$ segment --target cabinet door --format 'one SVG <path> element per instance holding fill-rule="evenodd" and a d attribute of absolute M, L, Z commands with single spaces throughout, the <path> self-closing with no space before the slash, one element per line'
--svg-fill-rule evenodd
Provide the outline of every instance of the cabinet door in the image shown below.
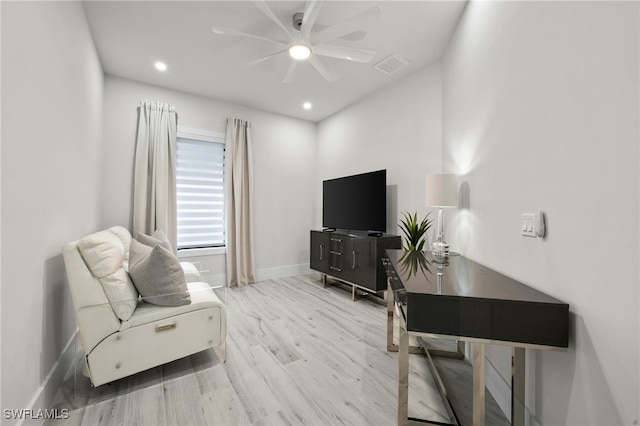
<path fill-rule="evenodd" d="M 348 280 L 360 286 L 375 290 L 376 284 L 375 241 L 369 238 L 355 238 L 350 240 L 349 245 L 344 256 L 344 260 L 348 274 Z"/>
<path fill-rule="evenodd" d="M 323 273 L 329 273 L 330 259 L 330 236 L 331 234 L 323 232 L 311 231 L 310 268 Z"/>

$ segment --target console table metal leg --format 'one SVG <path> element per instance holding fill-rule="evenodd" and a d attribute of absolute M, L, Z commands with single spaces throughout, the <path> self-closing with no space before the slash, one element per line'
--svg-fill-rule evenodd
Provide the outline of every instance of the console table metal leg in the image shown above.
<path fill-rule="evenodd" d="M 484 426 L 485 418 L 485 345 L 482 343 L 473 343 L 473 360 L 472 364 L 473 370 L 473 426 Z"/>
<path fill-rule="evenodd" d="M 394 299 L 392 290 L 390 285 L 386 293 L 387 311 L 387 351 L 394 351 L 393 334 L 394 307 Z"/>
<path fill-rule="evenodd" d="M 524 426 L 525 422 L 525 372 L 526 350 L 523 348 L 514 347 L 512 357 L 512 373 L 511 418 L 511 422 L 512 426 Z"/>
<path fill-rule="evenodd" d="M 396 318 L 394 301 L 392 292 L 391 287 L 389 287 L 387 298 L 387 351 L 394 352 L 398 352 L 398 346 L 394 342 L 394 319 Z M 423 348 L 419 346 L 409 345 L 408 351 L 412 354 L 423 354 Z"/>
<path fill-rule="evenodd" d="M 399 333 L 398 356 L 399 356 L 398 387 L 398 426 L 403 426 L 407 424 L 408 420 L 408 397 L 409 385 L 408 381 L 409 359 L 409 336 L 407 331 L 401 324 Z"/>

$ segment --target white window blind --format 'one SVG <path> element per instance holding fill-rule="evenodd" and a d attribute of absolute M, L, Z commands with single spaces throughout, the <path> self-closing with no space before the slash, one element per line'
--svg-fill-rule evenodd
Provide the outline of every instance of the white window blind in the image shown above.
<path fill-rule="evenodd" d="M 225 245 L 224 221 L 224 169 L 225 147 L 223 134 L 208 135 L 202 138 L 189 134 L 189 137 L 182 137 L 179 131 L 177 141 L 176 187 L 177 193 L 177 250 L 197 248 L 221 247 Z"/>

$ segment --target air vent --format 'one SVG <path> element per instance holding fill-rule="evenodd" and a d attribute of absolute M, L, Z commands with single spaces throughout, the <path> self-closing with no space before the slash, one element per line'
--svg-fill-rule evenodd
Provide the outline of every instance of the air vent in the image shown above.
<path fill-rule="evenodd" d="M 388 56 L 374 65 L 374 68 L 379 70 L 389 75 L 393 74 L 409 65 L 411 62 L 403 58 L 399 55 L 394 53 Z"/>

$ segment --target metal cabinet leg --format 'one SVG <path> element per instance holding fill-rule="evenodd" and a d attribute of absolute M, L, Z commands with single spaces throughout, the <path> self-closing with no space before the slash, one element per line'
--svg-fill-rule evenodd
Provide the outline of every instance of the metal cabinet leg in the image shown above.
<path fill-rule="evenodd" d="M 485 418 L 485 345 L 482 343 L 473 343 L 473 359 L 472 363 L 473 371 L 473 426 L 484 426 Z"/>
<path fill-rule="evenodd" d="M 397 347 L 394 345 L 393 338 L 394 309 L 394 300 L 392 290 L 390 285 L 386 293 L 387 311 L 387 351 L 397 351 Z"/>
<path fill-rule="evenodd" d="M 408 381 L 409 359 L 409 336 L 406 329 L 400 325 L 398 352 L 399 361 L 398 380 L 398 426 L 403 426 L 407 424 L 408 420 L 408 397 L 409 385 Z"/>
<path fill-rule="evenodd" d="M 526 350 L 523 348 L 514 347 L 512 355 L 512 365 L 511 408 L 511 422 L 512 426 L 524 426 L 525 422 L 525 372 Z"/>

